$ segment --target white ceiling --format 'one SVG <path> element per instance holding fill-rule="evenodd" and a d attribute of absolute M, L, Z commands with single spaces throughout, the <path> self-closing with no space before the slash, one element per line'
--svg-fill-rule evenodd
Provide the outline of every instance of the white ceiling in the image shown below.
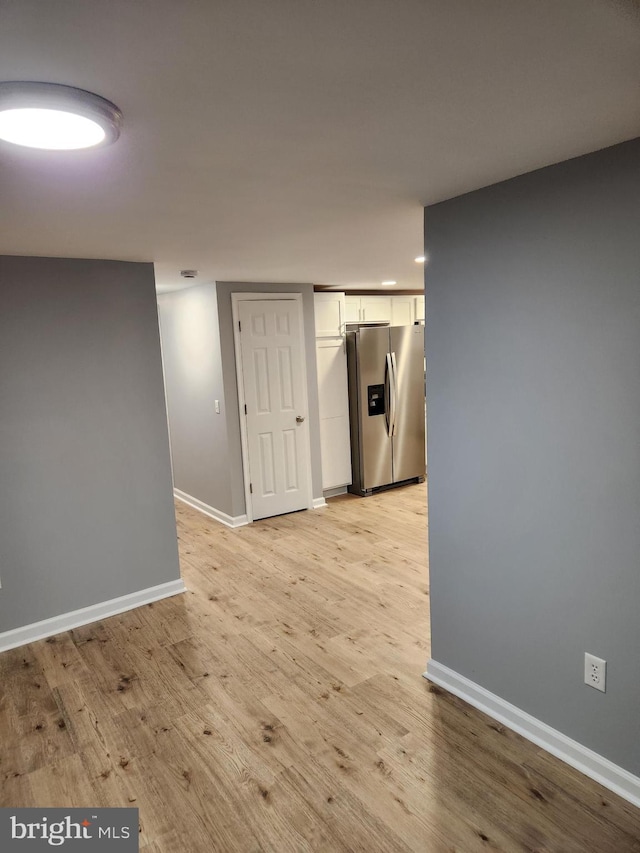
<path fill-rule="evenodd" d="M 391 277 L 403 288 L 422 287 L 422 268 L 412 260 L 422 251 L 422 205 L 640 135 L 640 14 L 633 0 L 107 0 L 0 0 L 0 80 L 42 80 L 87 88 L 115 102 L 125 114 L 123 137 L 111 148 L 74 153 L 38 152 L 0 142 L 0 253 L 155 261 L 159 291 L 181 286 L 180 268 L 198 268 L 199 282 L 221 280 L 319 283 L 345 287 L 372 287 Z"/>

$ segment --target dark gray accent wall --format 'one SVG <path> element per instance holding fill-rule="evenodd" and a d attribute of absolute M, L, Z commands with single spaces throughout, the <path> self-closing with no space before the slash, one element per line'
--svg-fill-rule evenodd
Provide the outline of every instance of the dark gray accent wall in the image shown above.
<path fill-rule="evenodd" d="M 0 257 L 0 580 L 0 633 L 179 578 L 176 534 L 153 268 L 151 264 L 24 257 Z"/>
<path fill-rule="evenodd" d="M 170 430 L 174 484 L 177 489 L 228 515 L 233 515 L 227 446 L 226 405 L 223 383 L 216 287 L 211 283 L 161 295 L 158 299 L 162 337 L 163 357 Z M 220 406 L 220 415 L 215 410 L 216 398 Z M 231 405 L 236 405 L 232 396 Z"/>
<path fill-rule="evenodd" d="M 640 140 L 635 140 L 441 203 L 425 210 L 427 327 L 426 332 L 430 541 L 433 658 L 634 773 L 640 774 L 640 289 Z M 608 660 L 606 694 L 582 684 L 585 651 Z"/>

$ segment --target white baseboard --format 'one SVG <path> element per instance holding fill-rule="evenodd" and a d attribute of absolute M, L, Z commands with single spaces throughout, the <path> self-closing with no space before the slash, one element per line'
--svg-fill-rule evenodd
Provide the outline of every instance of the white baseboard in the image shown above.
<path fill-rule="evenodd" d="M 324 497 L 320 498 L 314 498 L 312 502 L 312 509 L 316 509 L 328 506 L 327 505 Z"/>
<path fill-rule="evenodd" d="M 182 578 L 66 613 L 25 626 L 0 633 L 0 652 L 31 643 L 141 606 L 184 592 L 185 588 Z"/>
<path fill-rule="evenodd" d="M 636 806 L 640 806 L 640 778 L 622 768 L 475 683 L 436 661 L 429 660 L 424 677 L 438 686 L 442 687 L 531 741 Z"/>
<path fill-rule="evenodd" d="M 215 508 L 208 505 L 174 487 L 174 497 L 193 508 L 231 528 L 239 527 L 248 524 L 248 518 L 246 514 L 233 517 Z"/>

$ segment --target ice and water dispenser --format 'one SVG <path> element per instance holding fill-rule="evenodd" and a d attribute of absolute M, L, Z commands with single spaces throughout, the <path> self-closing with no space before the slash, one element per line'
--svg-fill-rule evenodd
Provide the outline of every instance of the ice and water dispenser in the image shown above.
<path fill-rule="evenodd" d="M 367 386 L 368 414 L 370 416 L 385 414 L 385 405 L 384 384 L 376 384 Z"/>

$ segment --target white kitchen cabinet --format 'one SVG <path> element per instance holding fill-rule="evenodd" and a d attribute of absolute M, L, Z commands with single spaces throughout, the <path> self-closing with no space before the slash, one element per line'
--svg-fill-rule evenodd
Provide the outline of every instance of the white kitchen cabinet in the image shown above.
<path fill-rule="evenodd" d="M 392 322 L 392 298 L 383 296 L 361 297 L 361 308 L 362 320 L 368 322 Z"/>
<path fill-rule="evenodd" d="M 319 292 L 314 294 L 314 306 L 316 338 L 341 337 L 344 331 L 345 313 L 345 294 L 341 292 Z"/>
<path fill-rule="evenodd" d="M 346 322 L 358 322 L 361 320 L 360 313 L 360 297 L 348 296 L 345 297 L 345 314 Z"/>
<path fill-rule="evenodd" d="M 392 296 L 375 295 L 371 296 L 358 296 L 346 295 L 345 302 L 346 322 L 386 322 L 392 325 L 412 325 L 417 320 L 424 319 L 424 296 L 417 297 L 404 295 Z"/>
<path fill-rule="evenodd" d="M 415 297 L 407 296 L 395 296 L 391 298 L 391 326 L 413 325 L 415 318 Z"/>
<path fill-rule="evenodd" d="M 346 295 L 347 322 L 371 322 L 378 321 L 391 323 L 391 305 L 392 301 L 391 297 L 379 296 L 354 296 Z"/>
<path fill-rule="evenodd" d="M 351 449 L 350 440 L 346 346 L 344 337 L 338 338 L 316 338 L 316 347 L 320 424 L 323 489 L 326 490 L 348 485 L 352 482 L 351 467 Z"/>

